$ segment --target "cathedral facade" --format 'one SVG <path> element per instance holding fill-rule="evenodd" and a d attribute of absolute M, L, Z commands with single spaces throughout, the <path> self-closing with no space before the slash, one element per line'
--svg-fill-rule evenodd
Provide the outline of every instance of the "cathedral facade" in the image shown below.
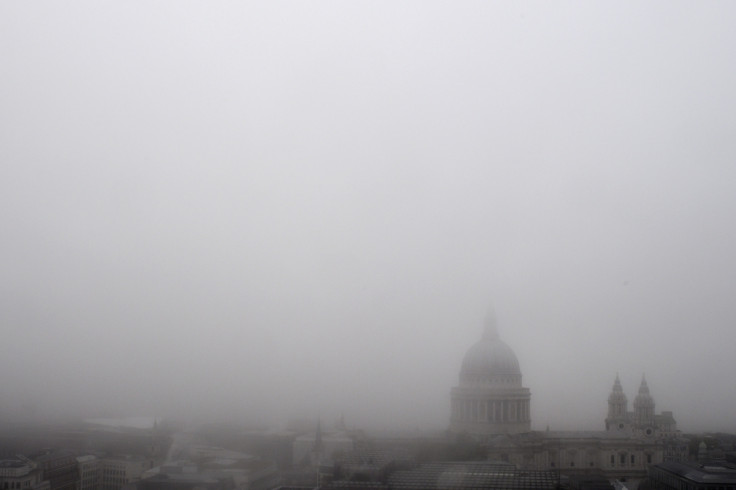
<path fill-rule="evenodd" d="M 449 432 L 455 435 L 465 435 L 485 444 L 488 450 L 488 459 L 511 462 L 519 468 L 533 470 L 556 469 L 568 474 L 602 471 L 611 478 L 637 478 L 645 476 L 648 465 L 666 461 L 687 459 L 688 446 L 678 430 L 672 412 L 655 413 L 655 403 L 644 377 L 633 403 L 633 412 L 628 409 L 628 401 L 617 374 L 608 401 L 608 411 L 604 431 L 531 431 L 530 390 L 522 386 L 522 377 L 518 360 L 512 349 L 499 338 L 495 317 L 488 315 L 482 339 L 468 350 L 463 360 L 458 385 L 451 390 L 451 414 Z"/>

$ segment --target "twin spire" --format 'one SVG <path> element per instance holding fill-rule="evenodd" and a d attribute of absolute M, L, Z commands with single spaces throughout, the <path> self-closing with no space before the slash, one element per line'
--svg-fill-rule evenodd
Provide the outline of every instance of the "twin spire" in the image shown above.
<path fill-rule="evenodd" d="M 646 396 L 650 396 L 648 385 L 646 381 L 645 375 L 643 373 L 641 383 L 638 392 L 639 395 Z M 615 393 L 623 393 L 623 391 L 618 373 L 617 372 L 612 391 Z"/>

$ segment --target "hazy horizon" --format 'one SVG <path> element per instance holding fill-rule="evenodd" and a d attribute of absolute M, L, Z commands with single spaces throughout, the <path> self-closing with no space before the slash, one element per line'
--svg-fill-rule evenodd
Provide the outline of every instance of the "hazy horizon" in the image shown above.
<path fill-rule="evenodd" d="M 413 2 L 217 3 L 71 2 L 0 3 L 0 162 L 0 319 L 2 323 L 0 419 L 29 414 L 103 416 L 170 414 L 235 421 L 344 416 L 349 427 L 442 428 L 449 423 L 451 388 L 456 385 L 464 352 L 481 337 L 487 307 L 494 304 L 501 338 L 516 352 L 531 399 L 532 429 L 602 429 L 616 372 L 631 404 L 645 373 L 658 412 L 671 409 L 681 431 L 736 430 L 733 345 L 736 314 L 736 137 L 735 5 L 731 3 Z"/>

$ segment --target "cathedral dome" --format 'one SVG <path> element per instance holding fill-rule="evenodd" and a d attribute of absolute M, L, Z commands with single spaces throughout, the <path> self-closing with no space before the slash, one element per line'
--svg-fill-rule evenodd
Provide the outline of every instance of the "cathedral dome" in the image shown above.
<path fill-rule="evenodd" d="M 460 376 L 461 384 L 483 384 L 517 386 L 521 386 L 521 373 L 518 360 L 512 349 L 499 338 L 495 322 L 492 317 L 487 319 L 483 338 L 468 350 L 463 360 Z"/>
<path fill-rule="evenodd" d="M 465 433 L 484 441 L 493 435 L 525 433 L 530 431 L 530 390 L 522 386 L 522 376 L 517 357 L 511 348 L 499 338 L 494 316 L 490 311 L 485 323 L 485 331 L 482 338 L 467 351 L 461 367 L 458 386 L 451 388 L 451 418 L 450 431 L 459 434 Z"/>

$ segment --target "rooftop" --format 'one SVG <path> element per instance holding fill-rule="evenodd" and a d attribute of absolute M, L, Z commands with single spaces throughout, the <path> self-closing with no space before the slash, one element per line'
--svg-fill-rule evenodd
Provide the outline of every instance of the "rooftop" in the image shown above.
<path fill-rule="evenodd" d="M 721 461 L 701 464 L 690 462 L 676 462 L 671 461 L 658 464 L 653 467 L 655 468 L 669 472 L 689 480 L 700 483 L 736 483 L 736 465 Z"/>

